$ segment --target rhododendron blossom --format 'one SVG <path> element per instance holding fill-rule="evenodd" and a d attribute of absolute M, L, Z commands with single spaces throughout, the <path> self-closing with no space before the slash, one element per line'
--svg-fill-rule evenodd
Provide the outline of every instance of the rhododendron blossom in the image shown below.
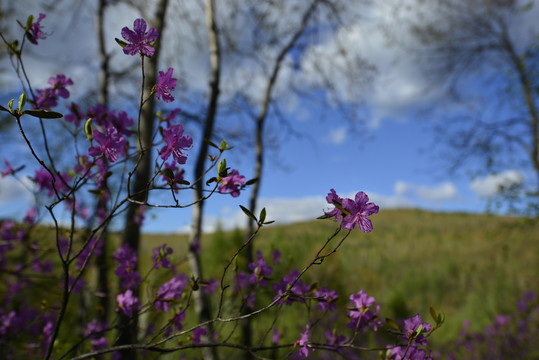
<path fill-rule="evenodd" d="M 147 24 L 145 20 L 141 18 L 134 20 L 134 31 L 126 27 L 122 28 L 121 34 L 124 39 L 130 43 L 123 48 L 123 52 L 128 55 L 136 55 L 137 53 L 149 57 L 153 56 L 155 49 L 150 43 L 156 41 L 158 37 L 158 33 L 155 28 L 151 28 L 147 31 Z"/>

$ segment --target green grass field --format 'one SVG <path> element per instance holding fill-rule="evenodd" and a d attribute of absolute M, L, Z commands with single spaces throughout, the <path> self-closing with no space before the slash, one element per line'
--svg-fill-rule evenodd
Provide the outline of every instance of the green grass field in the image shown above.
<path fill-rule="evenodd" d="M 354 231 L 337 252 L 307 274 L 306 281 L 337 290 L 341 296 L 338 306 L 347 306 L 348 295 L 363 289 L 380 303 L 382 317 L 402 318 L 420 312 L 427 320 L 430 306 L 446 314 L 446 322 L 433 338 L 434 342 L 443 342 L 455 338 L 464 320 L 471 320 L 472 330 L 482 330 L 496 314 L 513 312 L 517 301 L 525 291 L 539 292 L 539 222 L 522 218 L 456 213 L 435 213 L 418 210 L 389 210 L 373 216 L 374 231 L 370 234 Z M 274 225 L 263 229 L 255 241 L 255 247 L 266 253 L 277 247 L 282 253 L 282 268 L 289 268 L 293 264 L 299 268 L 307 265 L 323 242 L 334 232 L 337 224 L 330 220 L 317 221 L 284 226 Z M 207 277 L 220 277 L 221 270 L 243 239 L 240 231 L 209 234 L 202 238 L 204 270 Z M 164 242 L 174 248 L 176 260 L 181 260 L 186 252 L 186 237 L 177 235 L 157 235 L 145 234 L 141 254 L 151 254 L 151 249 Z"/>

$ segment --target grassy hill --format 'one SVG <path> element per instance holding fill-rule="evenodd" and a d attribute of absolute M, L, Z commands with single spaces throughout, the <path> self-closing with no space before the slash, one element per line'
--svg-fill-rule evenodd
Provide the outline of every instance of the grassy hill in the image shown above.
<path fill-rule="evenodd" d="M 430 305 L 446 314 L 446 323 L 433 340 L 442 342 L 455 337 L 461 327 L 463 320 L 471 320 L 471 329 L 480 330 L 498 313 L 513 313 L 517 301 L 525 291 L 539 292 L 539 222 L 522 218 L 456 213 L 436 213 L 418 210 L 387 210 L 373 216 L 374 231 L 370 234 L 354 231 L 336 253 L 307 274 L 308 281 L 337 290 L 341 296 L 338 306 L 346 306 L 348 295 L 363 289 L 376 298 L 381 305 L 381 316 L 399 318 L 418 312 L 427 317 Z M 281 251 L 283 269 L 295 264 L 299 269 L 308 264 L 320 246 L 335 230 L 337 224 L 330 220 L 318 220 L 313 222 L 282 226 L 274 225 L 263 229 L 255 241 L 255 247 L 266 254 L 275 247 Z M 206 276 L 219 278 L 221 269 L 244 239 L 240 230 L 230 232 L 219 232 L 204 236 L 202 240 L 203 258 Z M 174 248 L 176 259 L 180 261 L 186 252 L 186 236 L 145 234 L 142 253 L 150 254 L 152 248 L 165 242 Z M 185 271 L 190 272 L 185 264 Z"/>

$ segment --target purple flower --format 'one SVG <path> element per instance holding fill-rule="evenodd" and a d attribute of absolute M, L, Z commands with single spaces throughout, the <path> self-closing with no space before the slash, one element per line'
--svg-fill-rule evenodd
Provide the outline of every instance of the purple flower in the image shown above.
<path fill-rule="evenodd" d="M 272 330 L 273 335 L 272 336 L 272 343 L 274 344 L 278 344 L 280 340 L 280 334 L 278 330 L 274 328 Z"/>
<path fill-rule="evenodd" d="M 176 301 L 181 299 L 182 293 L 189 280 L 185 274 L 181 274 L 176 276 L 169 281 L 163 284 L 159 289 L 156 295 L 155 308 L 164 312 L 168 312 L 169 308 L 169 303 Z"/>
<path fill-rule="evenodd" d="M 165 141 L 166 145 L 160 150 L 160 155 L 162 159 L 166 161 L 170 156 L 172 154 L 175 161 L 180 164 L 186 164 L 187 156 L 181 151 L 191 149 L 193 141 L 191 137 L 183 134 L 184 131 L 182 125 L 178 124 L 169 127 L 163 130 L 163 137 Z"/>
<path fill-rule="evenodd" d="M 325 335 L 328 340 L 328 345 L 332 346 L 337 347 L 341 345 L 347 341 L 347 337 L 341 334 L 337 333 L 336 329 L 332 330 L 334 331 L 326 331 Z"/>
<path fill-rule="evenodd" d="M 66 192 L 70 189 L 64 184 L 64 180 L 67 184 L 68 178 L 69 177 L 65 174 L 60 175 L 56 174 L 54 179 L 48 171 L 44 169 L 39 169 L 35 171 L 34 181 L 39 187 L 39 191 L 48 190 L 47 195 L 48 197 L 54 196 L 55 192 L 55 187 L 58 192 Z"/>
<path fill-rule="evenodd" d="M 16 321 L 16 317 L 17 315 L 15 311 L 11 311 L 9 314 L 0 316 L 0 335 L 4 336 L 9 333 Z"/>
<path fill-rule="evenodd" d="M 375 302 L 375 298 L 371 296 L 368 296 L 366 292 L 361 290 L 356 294 L 352 294 L 349 298 L 353 305 L 353 309 L 348 312 L 348 316 L 353 320 L 349 323 L 349 327 L 356 329 L 364 328 L 372 324 L 374 326 L 374 330 L 377 331 L 379 323 L 377 318 L 379 309 L 379 305 L 375 308 L 374 313 L 371 309 Z"/>
<path fill-rule="evenodd" d="M 150 28 L 146 33 L 147 24 L 145 20 L 141 18 L 134 20 L 134 31 L 125 26 L 121 31 L 121 34 L 124 39 L 130 43 L 123 48 L 123 52 L 128 55 L 135 55 L 139 53 L 148 57 L 154 56 L 155 48 L 150 44 L 158 39 L 158 31 L 154 28 Z"/>
<path fill-rule="evenodd" d="M 296 342 L 296 345 L 300 347 L 299 352 L 300 357 L 305 357 L 306 359 L 309 355 L 309 350 L 314 352 L 314 349 L 308 344 L 309 340 L 309 336 L 310 326 L 306 324 L 306 328 L 305 332 L 301 333 L 300 339 Z"/>
<path fill-rule="evenodd" d="M 248 267 L 253 273 L 248 276 L 248 281 L 250 284 L 254 284 L 258 283 L 261 286 L 265 286 L 267 283 L 267 276 L 272 275 L 273 271 L 272 267 L 268 266 L 264 259 L 263 254 L 259 251 L 257 251 L 257 260 L 254 262 L 249 264 Z"/>
<path fill-rule="evenodd" d="M 99 145 L 90 147 L 88 151 L 89 155 L 96 157 L 104 154 L 108 161 L 112 162 L 116 162 L 118 160 L 119 154 L 125 154 L 125 150 L 126 142 L 125 138 L 118 133 L 117 129 L 113 127 L 108 127 L 104 134 L 96 130 L 93 134 L 94 138 Z"/>
<path fill-rule="evenodd" d="M 135 208 L 135 213 L 133 219 L 133 220 L 140 228 L 141 226 L 142 228 L 145 217 L 145 213 L 146 209 L 145 209 L 144 205 L 140 205 L 136 210 Z"/>
<path fill-rule="evenodd" d="M 58 104 L 58 97 L 67 98 L 71 95 L 70 94 L 66 87 L 74 84 L 71 78 L 67 78 L 64 74 L 59 74 L 55 77 L 50 77 L 48 81 L 51 87 L 43 89 L 36 89 L 38 96 L 35 103 L 35 108 L 40 109 L 50 109 Z"/>
<path fill-rule="evenodd" d="M 64 116 L 65 120 L 68 122 L 74 123 L 77 128 L 85 118 L 84 114 L 81 110 L 78 104 L 73 103 L 70 105 L 66 106 L 69 111 L 69 113 Z"/>
<path fill-rule="evenodd" d="M 221 179 L 219 187 L 219 193 L 230 193 L 234 197 L 238 197 L 240 194 L 240 189 L 245 183 L 245 176 L 239 174 L 238 170 L 233 169 L 229 175 Z"/>
<path fill-rule="evenodd" d="M 91 339 L 91 351 L 101 350 L 109 346 L 108 342 L 104 335 L 105 332 L 109 327 L 108 323 L 104 322 L 99 322 L 94 318 L 90 323 L 88 323 L 84 330 L 83 335 Z"/>
<path fill-rule="evenodd" d="M 274 300 L 280 297 L 288 291 L 288 287 L 297 279 L 294 285 L 291 287 L 290 292 L 287 296 L 279 301 L 280 304 L 283 300 L 287 305 L 291 305 L 294 301 L 298 301 L 303 304 L 305 301 L 304 297 L 310 290 L 310 286 L 304 283 L 298 278 L 299 274 L 299 270 L 296 269 L 289 272 L 286 276 L 281 279 L 279 283 L 272 284 L 272 289 L 277 293 L 274 298 Z"/>
<path fill-rule="evenodd" d="M 135 268 L 135 266 L 137 263 L 137 256 L 135 252 L 128 244 L 124 244 L 115 252 L 113 256 L 114 260 L 118 263 L 118 267 L 116 268 L 115 273 L 122 281 L 122 287 L 128 289 L 132 289 L 137 287 L 141 283 L 141 278 L 138 272 Z"/>
<path fill-rule="evenodd" d="M 192 340 L 194 344 L 200 344 L 201 342 L 201 337 L 207 334 L 207 330 L 205 328 L 201 327 L 194 329 L 192 337 Z"/>
<path fill-rule="evenodd" d="M 221 282 L 213 278 L 210 278 L 207 282 L 202 288 L 202 290 L 206 295 L 210 295 L 213 294 L 219 285 L 220 283 Z"/>
<path fill-rule="evenodd" d="M 6 169 L 0 172 L 0 174 L 2 175 L 2 179 L 3 178 L 9 175 L 14 173 L 14 171 L 11 165 L 7 159 L 5 158 L 3 159 L 6 166 Z"/>
<path fill-rule="evenodd" d="M 158 269 L 160 265 L 164 268 L 169 268 L 172 266 L 171 265 L 167 257 L 169 255 L 173 253 L 173 252 L 172 248 L 168 247 L 166 243 L 161 246 L 153 249 L 153 268 Z"/>
<path fill-rule="evenodd" d="M 39 38 L 40 39 L 45 39 L 46 37 L 42 30 L 41 22 L 46 16 L 45 14 L 41 13 L 40 13 L 37 21 L 31 24 L 29 29 L 26 35 L 29 41 L 37 46 Z"/>
<path fill-rule="evenodd" d="M 132 289 L 128 289 L 125 293 L 117 295 L 118 308 L 116 308 L 116 312 L 122 311 L 127 317 L 131 317 L 134 313 L 140 309 L 139 299 L 133 295 Z"/>
<path fill-rule="evenodd" d="M 389 356 L 389 360 L 434 360 L 429 352 L 429 354 L 424 350 L 418 348 L 416 344 L 411 344 L 409 347 L 405 346 L 398 346 L 391 348 Z"/>
<path fill-rule="evenodd" d="M 404 337 L 408 340 L 413 340 L 417 343 L 424 346 L 427 345 L 427 341 L 423 334 L 431 330 L 431 325 L 427 323 L 422 323 L 422 318 L 418 313 L 412 317 L 404 320 Z M 422 329 L 419 335 L 416 333 L 421 324 Z"/>
<path fill-rule="evenodd" d="M 175 89 L 177 79 L 172 77 L 173 68 L 169 68 L 166 73 L 159 71 L 159 75 L 157 79 L 157 83 L 155 86 L 155 90 L 157 98 L 162 100 L 167 103 L 171 102 L 175 99 L 170 92 Z"/>
<path fill-rule="evenodd" d="M 167 176 L 163 174 L 162 178 L 167 184 L 171 186 L 176 194 L 179 190 L 179 181 L 183 180 L 185 171 L 184 169 L 180 169 L 178 165 L 176 163 L 172 162 L 173 163 L 165 163 L 164 167 L 166 168 L 164 169 L 169 169 L 173 172 L 174 176 L 173 180 L 167 177 Z"/>
<path fill-rule="evenodd" d="M 331 212 L 327 212 L 326 215 L 335 217 L 335 221 L 339 221 L 342 215 L 341 229 L 354 230 L 356 223 L 363 232 L 371 232 L 373 228 L 371 221 L 368 216 L 378 213 L 379 207 L 373 203 L 369 203 L 369 197 L 363 192 L 358 192 L 355 196 L 355 200 L 349 199 L 340 199 L 332 188 L 331 191 L 326 198 L 329 204 L 334 204 L 334 200 L 341 206 L 344 211 L 344 213 L 336 206 Z"/>
<path fill-rule="evenodd" d="M 324 288 L 318 290 L 314 293 L 314 297 L 316 297 L 319 302 L 317 304 L 320 309 L 324 312 L 329 311 L 336 311 L 336 305 L 335 301 L 339 298 L 338 293 L 334 290 L 330 290 L 326 287 L 322 287 Z"/>
<path fill-rule="evenodd" d="M 128 116 L 125 111 L 120 111 L 117 116 L 114 111 L 109 111 L 107 114 L 107 119 L 112 126 L 117 129 L 119 133 L 125 135 L 129 136 L 131 133 L 130 127 L 134 125 L 134 120 Z"/>

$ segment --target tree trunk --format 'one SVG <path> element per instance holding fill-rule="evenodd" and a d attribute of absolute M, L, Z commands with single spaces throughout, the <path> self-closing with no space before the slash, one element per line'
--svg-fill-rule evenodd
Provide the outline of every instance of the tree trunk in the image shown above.
<path fill-rule="evenodd" d="M 140 202 L 146 202 L 148 194 L 147 187 L 150 179 L 152 167 L 152 154 L 151 149 L 155 118 L 155 104 L 153 96 L 145 103 L 141 113 L 138 136 L 141 138 L 137 143 L 140 154 L 140 159 L 134 175 L 134 182 L 131 191 L 132 196 L 131 199 Z M 135 202 L 130 202 L 128 206 L 122 240 L 122 244 L 127 244 L 131 247 L 138 253 L 141 233 L 140 226 L 134 221 L 136 213 L 140 205 Z M 138 317 L 134 316 L 130 319 L 121 314 L 120 319 L 120 331 L 117 344 L 121 345 L 137 343 L 138 327 Z M 159 44 L 156 45 L 154 55 L 147 60 L 145 68 L 144 99 L 148 98 L 152 86 L 156 83 L 159 54 Z M 157 6 L 155 15 L 151 24 L 158 32 L 161 37 L 165 26 L 165 17 L 168 4 L 168 0 L 160 0 Z M 133 350 L 128 350 L 121 352 L 124 359 L 136 359 L 138 354 Z M 139 297 L 139 289 L 135 289 L 133 295 Z"/>
<path fill-rule="evenodd" d="M 257 202 L 260 190 L 264 160 L 264 144 L 263 140 L 264 128 L 271 100 L 271 95 L 284 59 L 287 54 L 291 51 L 297 41 L 303 33 L 308 22 L 319 0 L 315 0 L 304 14 L 301 22 L 298 28 L 289 41 L 283 47 L 276 58 L 269 78 L 266 87 L 261 109 L 256 119 L 255 140 L 255 171 L 253 177 L 259 179 L 253 186 L 250 197 L 249 208 L 251 212 L 255 213 L 257 206 Z M 247 318 L 241 323 L 242 335 L 242 344 L 247 347 L 252 347 L 252 339 L 251 318 Z M 254 261 L 254 251 L 253 240 L 247 244 L 244 254 L 245 261 L 247 266 Z M 254 228 L 255 222 L 248 218 L 246 238 L 246 242 L 252 236 L 255 230 Z M 243 353 L 243 359 L 249 359 L 253 356 L 247 351 Z M 244 307 L 243 316 L 249 311 Z"/>
<path fill-rule="evenodd" d="M 210 139 L 212 135 L 217 111 L 219 92 L 220 94 L 220 46 L 218 36 L 218 31 L 215 19 L 215 6 L 213 0 L 206 0 L 205 7 L 206 22 L 209 40 L 211 74 L 210 81 L 210 95 L 204 127 L 203 136 L 199 143 L 200 145 L 195 170 L 194 178 L 200 180 L 200 184 L 196 184 L 194 198 L 196 202 L 203 197 L 203 188 L 204 182 L 203 177 L 208 150 L 208 146 L 204 139 Z M 190 267 L 195 279 L 203 279 L 202 265 L 198 251 L 198 243 L 202 235 L 203 201 L 199 201 L 193 206 L 192 221 L 192 227 L 189 242 L 189 251 L 188 255 Z M 193 297 L 195 307 L 200 323 L 205 322 L 211 319 L 210 299 L 200 290 L 194 292 Z M 204 359 L 209 360 L 213 360 L 218 358 L 216 347 L 202 348 Z M 208 335 L 203 341 L 210 341 L 212 334 L 212 327 L 208 326 L 206 330 Z"/>
<path fill-rule="evenodd" d="M 109 57 L 106 53 L 104 31 L 104 15 L 106 4 L 106 0 L 99 0 L 98 10 L 95 23 L 98 39 L 100 66 L 98 76 L 98 101 L 108 110 L 108 90 L 110 73 L 109 72 Z M 99 309 L 98 316 L 100 321 L 105 322 L 108 320 L 110 302 L 108 270 L 109 270 L 107 259 L 108 255 L 108 246 L 107 226 L 105 226 L 100 237 L 103 244 L 102 252 L 96 257 L 96 263 L 98 270 L 97 279 L 98 277 L 97 285 L 98 283 L 97 295 L 99 298 Z M 95 215 L 98 209 L 106 209 L 106 205 L 101 200 L 97 200 Z M 107 189 L 107 180 L 104 180 L 105 186 Z"/>

